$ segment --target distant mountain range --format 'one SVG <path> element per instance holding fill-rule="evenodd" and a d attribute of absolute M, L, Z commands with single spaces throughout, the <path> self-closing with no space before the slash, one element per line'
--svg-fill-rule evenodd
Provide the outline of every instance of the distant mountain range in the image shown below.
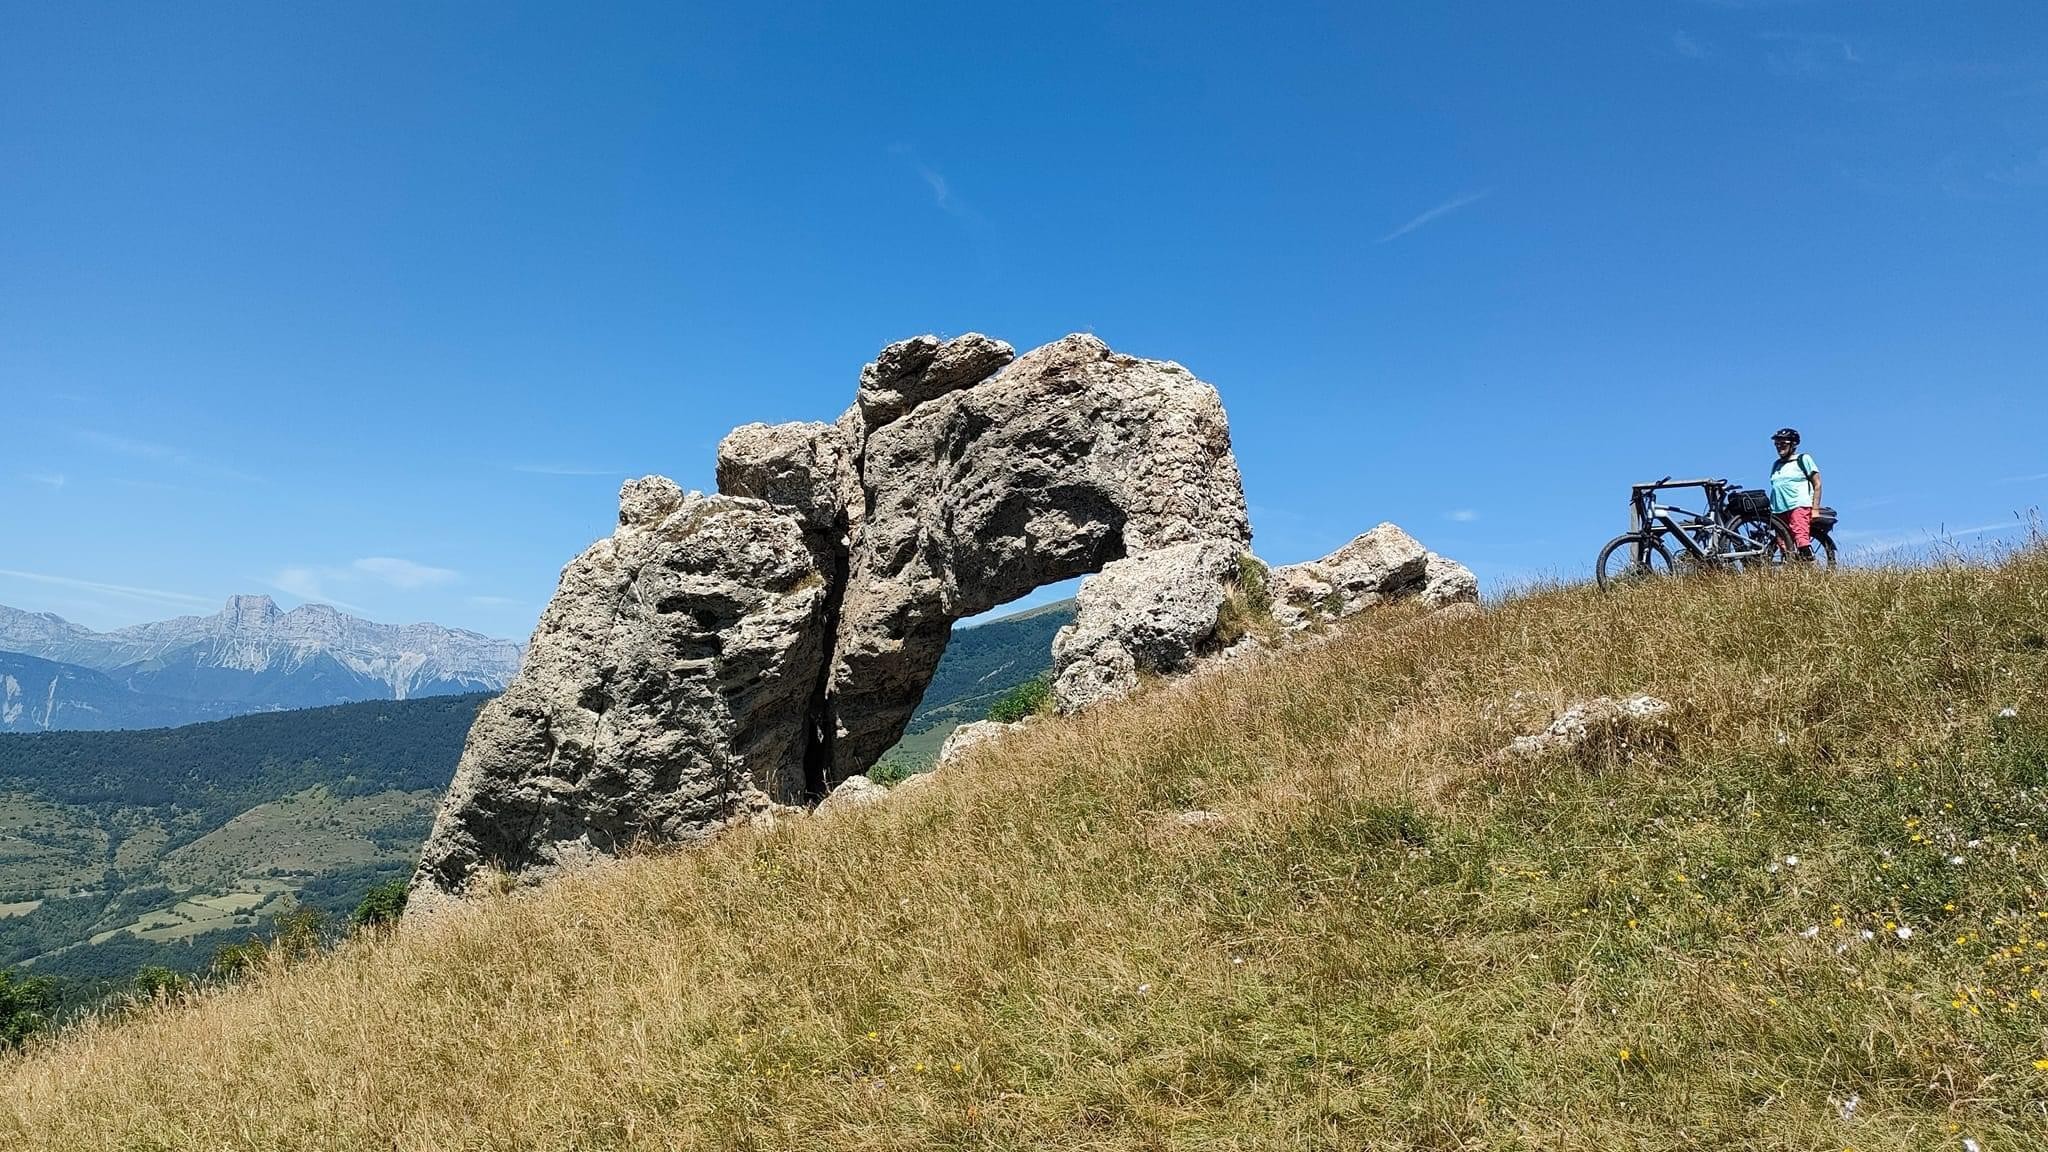
<path fill-rule="evenodd" d="M 279 709 L 502 690 L 519 668 L 522 644 L 428 623 L 394 626 L 368 622 L 316 603 L 283 612 L 268 596 L 232 596 L 222 611 L 97 633 L 51 614 L 25 612 L 0 605 L 0 731 L 156 727 Z"/>

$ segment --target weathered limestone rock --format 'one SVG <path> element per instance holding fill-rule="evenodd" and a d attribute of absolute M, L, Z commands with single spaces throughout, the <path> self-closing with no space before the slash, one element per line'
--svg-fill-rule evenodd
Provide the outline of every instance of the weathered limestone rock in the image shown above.
<path fill-rule="evenodd" d="M 532 877 L 598 855 L 613 855 L 636 843 L 700 838 L 743 811 L 804 795 L 809 707 L 825 661 L 827 582 L 817 559 L 826 547 L 795 515 L 757 500 L 681 493 L 668 479 L 649 477 L 623 486 L 618 529 L 569 564 L 537 629 L 519 676 L 477 718 L 413 880 L 413 901 L 423 909 L 457 893 L 487 864 Z"/>
<path fill-rule="evenodd" d="M 1271 579 L 1277 619 L 1292 628 L 1317 619 L 1328 620 L 1348 616 L 1422 585 L 1427 567 L 1428 552 L 1420 543 L 1392 523 L 1383 523 L 1323 559 L 1275 568 Z"/>
<path fill-rule="evenodd" d="M 1432 609 L 1478 600 L 1477 578 L 1463 565 L 1430 552 L 1395 524 L 1383 523 L 1323 559 L 1273 569 L 1270 580 L 1276 621 L 1286 628 L 1297 630 L 1337 620 L 1385 602 L 1414 597 Z"/>
<path fill-rule="evenodd" d="M 855 775 L 844 780 L 818 805 L 817 812 L 823 814 L 867 806 L 884 802 L 892 789 L 873 781 L 865 775 Z"/>
<path fill-rule="evenodd" d="M 1541 733 L 1516 737 L 1496 756 L 1507 759 L 1529 759 L 1603 742 L 1625 750 L 1631 743 L 1642 744 L 1670 739 L 1669 718 L 1671 704 L 1645 694 L 1616 700 L 1605 696 L 1571 706 L 1558 715 Z"/>
<path fill-rule="evenodd" d="M 899 738 L 956 622 L 1049 583 L 1100 570 L 1109 563 L 1179 544 L 1215 539 L 1243 550 L 1251 534 L 1224 411 L 1215 390 L 1176 364 L 1118 355 L 1093 337 L 1074 335 L 1033 351 L 986 379 L 959 387 L 963 368 L 932 377 L 952 346 L 894 345 L 863 374 L 861 481 L 867 495 L 865 516 L 854 532 L 850 570 L 838 616 L 825 722 L 833 780 L 865 770 Z M 961 352 L 961 364 L 991 364 L 998 354 Z"/>
<path fill-rule="evenodd" d="M 1479 587 L 1476 575 L 1463 565 L 1434 553 L 1429 553 L 1425 567 L 1424 584 L 1419 599 L 1430 608 L 1442 609 L 1459 604 L 1476 604 L 1479 599 Z"/>
<path fill-rule="evenodd" d="M 720 492 L 729 496 L 750 497 L 793 510 L 816 528 L 844 534 L 851 511 L 863 504 L 853 447 L 834 425 L 813 422 L 776 425 L 748 424 L 734 430 L 718 445 L 716 473 Z"/>
<path fill-rule="evenodd" d="M 1007 723 L 989 720 L 962 723 L 952 731 L 942 745 L 936 761 L 937 766 L 942 766 L 960 756 L 970 749 L 1023 726 L 1021 722 Z"/>
<path fill-rule="evenodd" d="M 1214 647 L 1218 621 L 1244 549 L 1239 542 L 1213 539 L 1177 544 L 1113 562 L 1083 582 L 1078 594 L 1076 618 L 1056 634 L 1053 644 L 1054 706 L 1064 714 L 1129 692 L 1144 674 L 1172 675 L 1191 671 L 1198 656 Z"/>
<path fill-rule="evenodd" d="M 921 404 L 952 391 L 978 383 L 1011 362 L 1015 353 L 1009 344 L 976 333 L 971 333 L 942 344 L 933 336 L 923 336 L 890 345 L 862 371 L 856 405 L 867 428 L 872 430 L 900 417 Z"/>

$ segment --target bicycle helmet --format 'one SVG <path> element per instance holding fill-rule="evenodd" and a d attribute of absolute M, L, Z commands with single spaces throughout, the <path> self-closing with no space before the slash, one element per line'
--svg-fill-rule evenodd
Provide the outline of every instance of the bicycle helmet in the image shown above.
<path fill-rule="evenodd" d="M 1795 428 L 1784 427 L 1773 433 L 1771 437 L 1772 441 L 1779 441 L 1788 440 L 1796 446 L 1801 440 L 1799 432 Z"/>

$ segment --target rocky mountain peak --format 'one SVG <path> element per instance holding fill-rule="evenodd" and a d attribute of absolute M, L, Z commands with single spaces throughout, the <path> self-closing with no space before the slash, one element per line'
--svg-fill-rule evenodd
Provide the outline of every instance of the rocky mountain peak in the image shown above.
<path fill-rule="evenodd" d="M 267 594 L 240 594 L 228 597 L 219 613 L 157 621 L 99 633 L 51 616 L 0 608 L 0 648 L 107 674 L 114 683 L 134 691 L 219 706 L 223 714 L 454 692 L 501 690 L 519 669 L 523 647 L 516 642 L 426 623 L 396 626 L 361 619 L 324 604 L 305 604 L 286 612 Z"/>
<path fill-rule="evenodd" d="M 221 615 L 222 620 L 234 630 L 267 629 L 282 613 L 272 598 L 266 595 L 236 595 L 229 597 Z"/>

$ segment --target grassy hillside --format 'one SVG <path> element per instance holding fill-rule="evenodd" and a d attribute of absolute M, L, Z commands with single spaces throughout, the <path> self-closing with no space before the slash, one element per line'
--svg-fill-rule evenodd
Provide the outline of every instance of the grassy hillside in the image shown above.
<path fill-rule="evenodd" d="M 1455 624 L 1378 612 L 1326 646 L 1028 729 L 883 806 L 607 865 L 201 996 L 75 1030 L 0 1063 L 0 1145 L 30 1149 L 1300 1148 L 1811 1149 L 2037 1148 L 2048 1144 L 2048 871 L 2039 838 L 2048 809 L 2048 556 L 2037 551 L 1999 567 L 1686 582 L 1605 596 L 1576 588 L 1532 594 Z M 1520 763 L 1489 756 L 1568 700 L 1640 690 L 1676 705 L 1675 737 Z"/>
<path fill-rule="evenodd" d="M 256 715 L 174 729 L 0 735 L 0 966 L 31 964 L 35 971 L 89 982 L 123 983 L 144 963 L 190 971 L 206 964 L 219 944 L 246 939 L 263 921 L 304 901 L 345 913 L 371 884 L 409 872 L 482 696 L 377 702 Z"/>

